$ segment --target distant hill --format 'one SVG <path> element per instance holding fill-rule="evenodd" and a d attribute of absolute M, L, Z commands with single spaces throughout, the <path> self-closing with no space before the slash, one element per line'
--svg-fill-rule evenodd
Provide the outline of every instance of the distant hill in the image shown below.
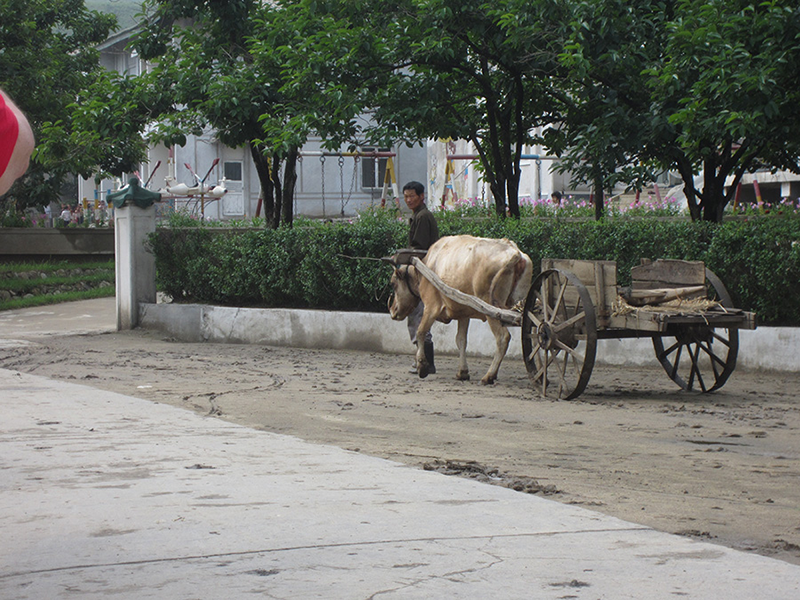
<path fill-rule="evenodd" d="M 84 0 L 87 8 L 91 10 L 95 10 L 100 12 L 113 14 L 117 16 L 118 24 L 118 30 L 127 29 L 137 24 L 138 20 L 135 16 L 141 12 L 142 0 Z"/>

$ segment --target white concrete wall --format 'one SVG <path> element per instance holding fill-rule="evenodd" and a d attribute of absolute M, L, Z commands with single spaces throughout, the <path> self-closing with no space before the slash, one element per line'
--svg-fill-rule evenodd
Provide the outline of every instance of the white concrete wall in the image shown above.
<path fill-rule="evenodd" d="M 411 355 L 414 349 L 409 340 L 406 323 L 392 321 L 388 314 L 285 309 L 255 309 L 197 305 L 161 304 L 142 304 L 141 308 L 140 327 L 161 330 L 181 340 L 243 343 L 310 348 L 346 349 Z M 754 331 L 740 330 L 740 346 L 737 368 L 800 372 L 800 328 L 761 327 Z M 620 340 L 599 340 L 597 362 L 615 365 L 658 365 L 650 338 Z M 488 324 L 472 320 L 468 338 L 468 353 L 474 356 L 492 356 L 495 343 Z M 437 353 L 455 354 L 456 324 L 435 323 L 432 332 Z M 522 360 L 520 328 L 509 328 L 512 336 L 507 357 Z"/>

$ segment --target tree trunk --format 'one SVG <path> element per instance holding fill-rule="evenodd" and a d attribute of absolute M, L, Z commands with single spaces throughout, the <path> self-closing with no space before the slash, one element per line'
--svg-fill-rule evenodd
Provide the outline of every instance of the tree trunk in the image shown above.
<path fill-rule="evenodd" d="M 724 209 L 724 179 L 721 181 L 717 174 L 718 167 L 717 161 L 712 158 L 707 158 L 704 162 L 704 184 L 702 205 L 703 211 L 702 217 L 704 221 L 721 223 Z"/>
<path fill-rule="evenodd" d="M 506 217 L 506 188 L 502 181 L 498 181 L 497 177 L 492 177 L 490 180 L 490 188 L 493 194 L 496 214 L 501 218 Z"/>
<path fill-rule="evenodd" d="M 294 194 L 296 186 L 297 174 L 298 148 L 292 148 L 285 160 L 283 184 L 283 194 L 282 207 L 283 223 L 291 228 L 293 222 L 294 204 Z"/>
<path fill-rule="evenodd" d="M 522 75 L 517 72 L 514 77 L 514 100 L 511 104 L 511 109 L 514 116 L 514 138 L 513 142 L 514 148 L 510 158 L 508 182 L 508 200 L 510 216 L 516 219 L 520 219 L 519 194 L 519 186 L 521 175 L 521 159 L 525 136 L 525 128 L 523 124 L 523 115 L 525 103 L 525 96 Z"/>
<path fill-rule="evenodd" d="M 257 146 L 250 142 L 250 150 L 256 169 L 260 185 L 263 205 L 265 222 L 267 227 L 273 227 L 275 216 L 275 204 L 274 187 L 270 173 L 269 160 L 265 153 Z"/>
<path fill-rule="evenodd" d="M 493 198 L 496 214 L 501 218 L 506 217 L 506 190 L 505 179 L 499 171 L 493 167 L 493 162 L 485 151 L 482 140 L 473 135 L 470 139 L 479 154 L 481 164 L 484 170 L 484 179 L 488 182 Z"/>
<path fill-rule="evenodd" d="M 604 215 L 604 180 L 601 174 L 596 173 L 594 180 L 594 204 L 595 220 L 601 220 Z"/>
<path fill-rule="evenodd" d="M 686 198 L 692 221 L 700 220 L 701 216 L 701 212 L 697 202 L 697 197 L 694 185 L 694 173 L 690 163 L 681 156 L 676 161 L 676 165 L 684 185 L 683 191 Z"/>
<path fill-rule="evenodd" d="M 507 190 L 508 194 L 507 198 L 509 210 L 509 215 L 514 218 L 520 219 L 519 194 L 520 171 L 512 167 L 513 171 L 507 180 Z"/>
<path fill-rule="evenodd" d="M 283 194 L 280 173 L 281 161 L 274 155 L 272 155 L 271 172 L 271 177 L 274 188 L 275 197 L 273 218 L 272 223 L 272 228 L 275 229 L 279 227 L 281 219 Z"/>

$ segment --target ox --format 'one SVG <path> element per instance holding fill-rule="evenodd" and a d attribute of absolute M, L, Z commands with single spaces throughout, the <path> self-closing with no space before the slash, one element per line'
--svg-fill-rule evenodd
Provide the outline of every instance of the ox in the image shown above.
<path fill-rule="evenodd" d="M 526 297 L 531 284 L 532 264 L 530 258 L 519 250 L 515 243 L 506 239 L 491 239 L 461 235 L 443 237 L 430 247 L 423 263 L 432 270 L 449 286 L 497 307 L 507 309 Z M 411 265 L 396 266 L 391 281 L 394 292 L 389 301 L 389 311 L 393 320 L 403 320 L 415 309 L 420 300 L 424 303 L 424 313 L 417 331 L 417 340 L 423 340 L 435 320 L 447 323 L 455 319 L 458 323 L 456 341 L 459 357 L 457 380 L 470 380 L 466 359 L 467 333 L 470 319 L 488 320 L 497 344 L 493 360 L 481 383 L 492 384 L 496 379 L 500 365 L 506 353 L 511 336 L 503 323 L 472 308 L 455 302 L 444 296 Z M 416 355 L 419 377 L 424 378 L 429 374 L 429 366 L 424 353 L 423 345 L 419 343 Z"/>

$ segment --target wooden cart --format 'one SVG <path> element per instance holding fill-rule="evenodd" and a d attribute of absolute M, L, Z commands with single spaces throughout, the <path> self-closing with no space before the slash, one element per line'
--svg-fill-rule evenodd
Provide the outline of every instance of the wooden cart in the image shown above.
<path fill-rule="evenodd" d="M 720 280 L 700 262 L 672 260 L 642 260 L 642 265 L 632 268 L 630 289 L 617 287 L 617 262 L 556 259 L 543 259 L 540 273 L 534 280 L 521 313 L 497 308 L 447 286 L 415 256 L 410 262 L 445 295 L 509 325 L 521 326 L 523 356 L 529 376 L 541 396 L 573 400 L 585 390 L 593 369 L 599 339 L 652 337 L 656 358 L 673 381 L 683 389 L 710 392 L 723 386 L 735 368 L 738 351 L 738 329 L 756 329 L 755 313 L 733 308 L 729 294 Z"/>

